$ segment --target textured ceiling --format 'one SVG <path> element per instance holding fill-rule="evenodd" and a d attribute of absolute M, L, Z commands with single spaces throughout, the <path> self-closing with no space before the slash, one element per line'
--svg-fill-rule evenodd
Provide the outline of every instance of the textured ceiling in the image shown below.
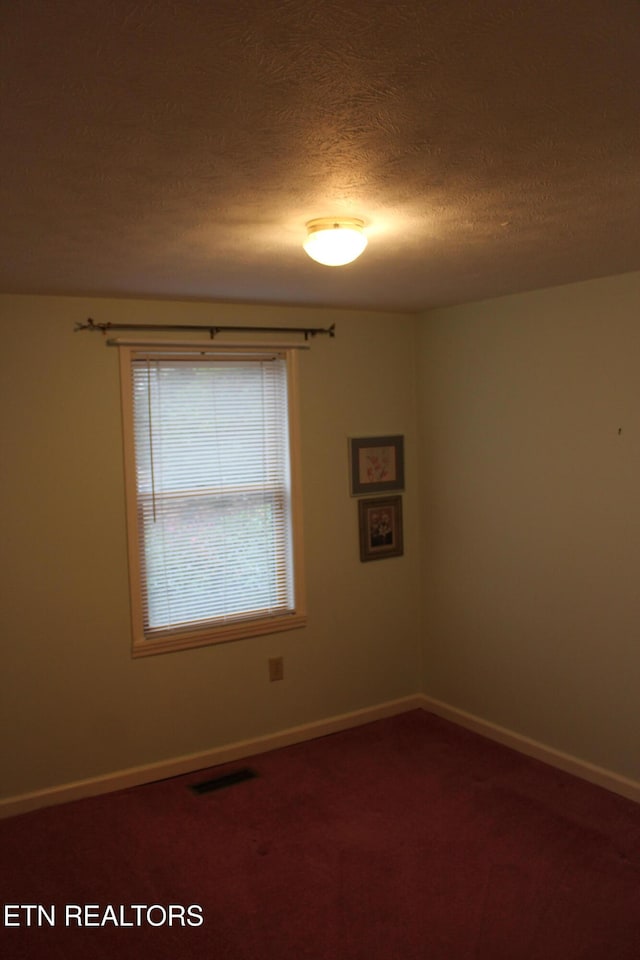
<path fill-rule="evenodd" d="M 0 289 L 5 292 L 122 295 L 418 309 L 640 269 L 640 3 L 628 0 L 322 0 L 6 0 L 0 11 L 2 98 Z M 362 217 L 370 244 L 359 262 L 331 269 L 311 262 L 301 249 L 306 219 L 342 214 Z"/>

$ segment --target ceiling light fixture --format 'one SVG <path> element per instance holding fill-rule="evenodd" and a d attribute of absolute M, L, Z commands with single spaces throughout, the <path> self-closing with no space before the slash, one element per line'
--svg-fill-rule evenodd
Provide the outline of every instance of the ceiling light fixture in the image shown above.
<path fill-rule="evenodd" d="M 361 255 L 367 245 L 367 239 L 363 232 L 364 224 L 361 219 L 327 218 L 317 218 L 306 223 L 307 239 L 303 245 L 306 252 L 313 260 L 328 266 L 340 266 L 351 262 Z"/>

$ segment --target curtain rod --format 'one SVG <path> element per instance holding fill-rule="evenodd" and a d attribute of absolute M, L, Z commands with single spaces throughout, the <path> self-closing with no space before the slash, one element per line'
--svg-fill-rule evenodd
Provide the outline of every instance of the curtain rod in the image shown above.
<path fill-rule="evenodd" d="M 148 348 L 148 352 L 152 353 L 154 348 L 164 348 L 168 347 L 185 348 L 191 352 L 219 352 L 223 350 L 227 352 L 234 349 L 244 353 L 254 350 L 264 353 L 266 351 L 275 353 L 289 349 L 310 350 L 309 343 L 301 342 L 275 341 L 271 344 L 222 340 L 218 341 L 204 340 L 160 340 L 117 338 L 111 338 L 106 341 L 107 346 Z M 158 352 L 162 353 L 162 349 Z"/>
<path fill-rule="evenodd" d="M 318 335 L 327 335 L 335 338 L 335 323 L 328 328 L 298 327 L 264 327 L 237 325 L 237 326 L 213 324 L 157 324 L 113 323 L 109 322 L 97 323 L 89 317 L 86 323 L 76 323 L 74 332 L 86 330 L 105 333 L 116 330 L 152 330 L 160 332 L 172 330 L 208 332 L 212 341 L 219 332 L 236 331 L 242 331 L 256 333 L 302 333 L 305 340 Z"/>

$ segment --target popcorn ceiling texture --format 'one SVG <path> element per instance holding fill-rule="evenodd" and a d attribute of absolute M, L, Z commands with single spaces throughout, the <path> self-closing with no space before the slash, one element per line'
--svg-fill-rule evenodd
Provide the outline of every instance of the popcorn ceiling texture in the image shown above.
<path fill-rule="evenodd" d="M 633 0 L 408 0 L 394 4 L 377 0 L 200 0 L 56 0 L 13 0 L 0 12 L 2 99 L 0 290 L 5 292 L 101 294 L 418 309 L 640 269 L 640 5 Z M 332 271 L 311 262 L 301 250 L 306 219 L 340 214 L 364 218 L 371 244 L 359 262 Z"/>

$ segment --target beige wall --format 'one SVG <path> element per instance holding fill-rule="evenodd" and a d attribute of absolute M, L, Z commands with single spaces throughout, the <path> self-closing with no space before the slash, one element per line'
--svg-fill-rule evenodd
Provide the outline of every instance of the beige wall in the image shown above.
<path fill-rule="evenodd" d="M 631 274 L 432 312 L 425 318 L 421 332 L 420 385 L 425 650 L 424 691 L 435 698 L 582 759 L 638 780 L 640 773 L 640 274 Z"/>
<path fill-rule="evenodd" d="M 420 318 L 382 313 L 75 298 L 0 297 L 1 488 L 2 533 L 0 715 L 0 797 L 14 795 L 208 750 L 419 692 L 624 776 L 640 779 L 637 706 L 640 687 L 640 274 L 633 274 L 437 311 Z M 336 339 L 318 338 L 301 358 L 304 505 L 309 626 L 300 631 L 140 660 L 131 660 L 117 356 L 98 336 L 72 330 L 89 316 L 99 321 L 338 325 Z M 356 501 L 348 496 L 346 437 L 398 432 L 406 436 L 405 557 L 384 562 L 359 564 Z M 281 683 L 268 683 L 266 658 L 282 654 L 287 678 Z"/>
<path fill-rule="evenodd" d="M 1 765 L 0 795 L 10 796 L 196 752 L 354 710 L 417 692 L 420 683 L 419 618 L 419 540 L 416 437 L 417 409 L 414 370 L 418 320 L 408 316 L 375 313 L 76 298 L 2 297 L 0 301 L 2 416 L 2 563 L 0 706 Z M 73 332 L 74 324 L 90 316 L 99 321 L 338 325 L 336 339 L 318 338 L 300 360 L 306 560 L 309 624 L 304 630 L 145 659 L 131 660 L 117 352 L 104 346 L 100 335 Z M 401 433 L 406 436 L 405 556 L 367 565 L 359 562 L 356 501 L 348 494 L 347 436 Z M 268 683 L 267 657 L 284 655 L 285 681 Z"/>

